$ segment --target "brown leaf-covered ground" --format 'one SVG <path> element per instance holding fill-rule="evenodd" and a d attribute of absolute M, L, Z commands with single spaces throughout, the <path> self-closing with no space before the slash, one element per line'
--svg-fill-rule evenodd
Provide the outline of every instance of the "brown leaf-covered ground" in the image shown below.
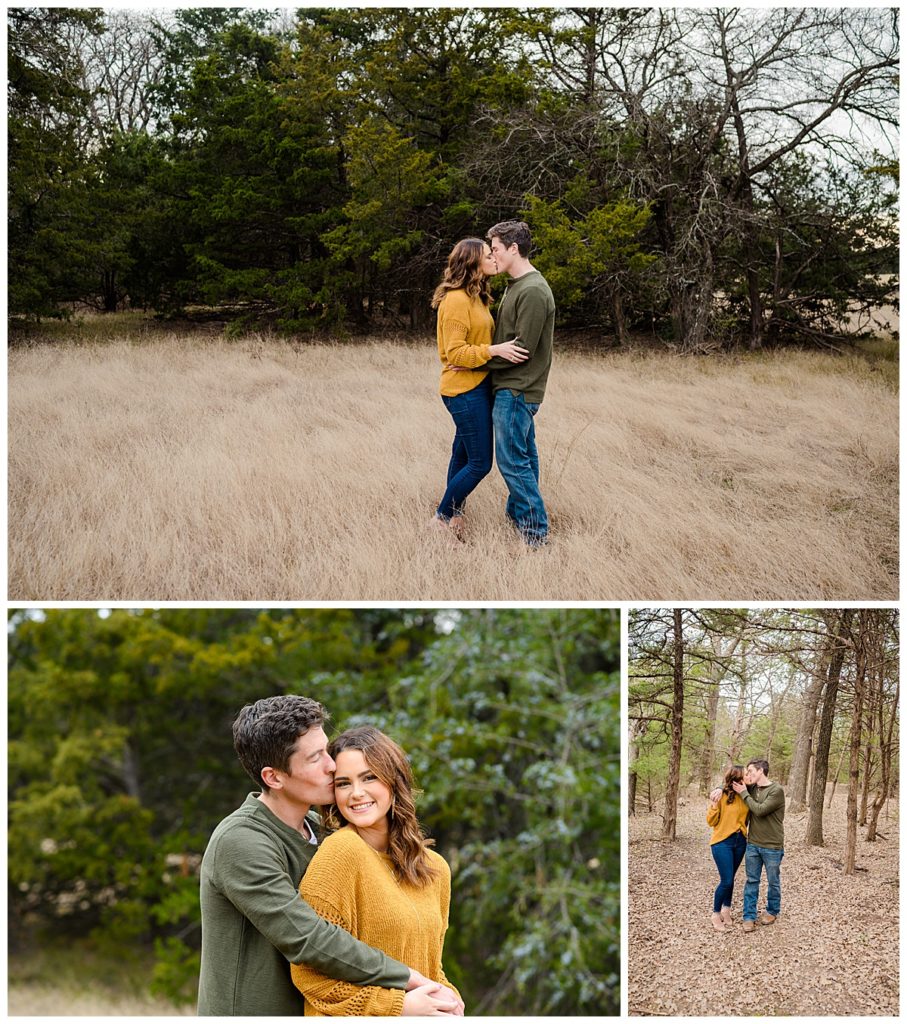
<path fill-rule="evenodd" d="M 879 830 L 885 837 L 866 844 L 864 827 L 858 830 L 857 873 L 844 876 L 846 790 L 840 788 L 824 818 L 825 847 L 805 845 L 806 814 L 788 815 L 785 824 L 785 856 L 782 865 L 782 911 L 777 923 L 745 935 L 741 926 L 745 869 L 742 863 L 736 878 L 732 909 L 734 923 L 723 933 L 715 933 L 710 922 L 712 896 L 719 877 L 709 850 L 710 829 L 705 823 L 705 798 L 691 797 L 678 810 L 677 840 L 670 844 L 660 840 L 661 811 L 629 818 L 629 860 L 628 1007 L 631 1015 L 784 1016 L 898 1015 L 898 808 L 895 800 L 882 813 Z M 758 910 L 764 910 L 766 890 L 763 877 Z"/>

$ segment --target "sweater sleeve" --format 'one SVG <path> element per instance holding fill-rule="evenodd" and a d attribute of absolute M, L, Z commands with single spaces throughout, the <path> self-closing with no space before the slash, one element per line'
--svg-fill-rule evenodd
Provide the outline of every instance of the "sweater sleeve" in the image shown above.
<path fill-rule="evenodd" d="M 721 810 L 720 803 L 712 807 L 711 803 L 707 806 L 706 817 L 706 821 L 709 826 L 714 827 L 719 823 Z"/>
<path fill-rule="evenodd" d="M 439 981 L 454 991 L 461 998 L 460 993 L 447 977 L 443 967 L 443 945 L 449 921 L 449 912 L 451 889 L 451 884 L 449 866 L 445 863 L 445 869 L 442 874 L 440 885 L 440 900 L 442 920 L 442 925 L 439 946 L 441 950 L 442 958 Z"/>
<path fill-rule="evenodd" d="M 409 968 L 356 939 L 342 928 L 318 915 L 300 896 L 276 848 L 265 836 L 251 829 L 225 833 L 220 837 L 215 853 L 215 866 L 221 891 L 250 922 L 291 963 L 307 963 L 333 977 L 364 985 L 375 984 L 402 989 L 409 983 Z"/>
<path fill-rule="evenodd" d="M 318 1014 L 332 1016 L 402 1016 L 404 992 L 396 988 L 361 986 L 332 978 L 307 963 L 292 963 L 291 974 L 293 982 Z M 356 887 L 353 875 L 356 870 L 355 860 L 342 855 L 338 856 L 335 849 L 325 845 L 313 860 L 300 885 L 299 893 L 318 916 L 349 933 L 355 930 L 354 892 Z"/>
<path fill-rule="evenodd" d="M 767 795 L 764 801 L 758 802 L 750 796 L 748 792 L 742 795 L 751 814 L 755 817 L 762 817 L 772 813 L 784 805 L 785 797 L 783 790 L 779 787 L 770 794 Z"/>
<path fill-rule="evenodd" d="M 482 366 L 491 358 L 490 345 L 477 345 L 469 343 L 469 312 L 468 301 L 463 296 L 448 293 L 438 310 L 440 339 L 446 360 L 450 364 L 470 369 Z"/>

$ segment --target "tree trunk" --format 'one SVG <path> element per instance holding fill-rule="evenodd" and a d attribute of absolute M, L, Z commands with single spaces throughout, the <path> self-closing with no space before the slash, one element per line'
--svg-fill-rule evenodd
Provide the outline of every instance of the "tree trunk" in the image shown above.
<path fill-rule="evenodd" d="M 784 709 L 784 702 L 795 678 L 795 671 L 792 666 L 789 671 L 787 683 L 776 700 L 772 692 L 771 699 L 771 707 L 770 728 L 766 745 L 766 758 L 770 764 L 774 764 L 773 746 L 782 713 Z"/>
<path fill-rule="evenodd" d="M 887 805 L 891 779 L 892 745 L 893 728 L 897 715 L 899 696 L 899 682 L 896 689 L 887 731 L 883 728 L 884 710 L 884 661 L 879 671 L 879 724 L 881 781 L 879 790 L 874 799 L 866 836 L 866 842 L 874 842 L 876 838 L 879 815 L 882 807 Z"/>
<path fill-rule="evenodd" d="M 731 106 L 738 143 L 739 175 L 739 192 L 741 203 L 747 214 L 745 222 L 749 238 L 744 246 L 745 258 L 749 260 L 756 259 L 760 249 L 758 240 L 759 228 L 755 211 L 748 147 L 743 118 L 740 111 L 737 91 L 733 77 L 728 83 L 732 98 Z M 752 263 L 748 261 L 746 269 L 747 292 L 749 303 L 749 332 L 748 345 L 751 350 L 761 349 L 763 343 L 764 327 L 763 305 L 760 291 L 758 274 Z"/>
<path fill-rule="evenodd" d="M 857 809 L 859 782 L 860 756 L 862 737 L 862 721 L 866 682 L 868 633 L 874 620 L 874 612 L 870 610 L 862 610 L 858 613 L 859 633 L 855 641 L 856 666 L 853 708 L 850 735 L 850 782 L 847 809 L 847 826 L 844 862 L 844 875 L 852 875 L 855 870 L 857 827 Z"/>
<path fill-rule="evenodd" d="M 717 714 L 720 698 L 720 688 L 728 670 L 727 664 L 739 645 L 742 637 L 736 636 L 726 651 L 722 645 L 722 637 L 713 637 L 712 644 L 715 656 L 709 671 L 709 681 L 710 687 L 707 706 L 707 718 L 699 768 L 699 795 L 707 795 L 711 789 L 711 779 L 715 758 L 715 739 Z"/>
<path fill-rule="evenodd" d="M 699 795 L 707 795 L 711 789 L 711 777 L 713 768 L 715 751 L 715 732 L 720 693 L 720 685 L 716 682 L 712 687 L 709 693 L 707 707 L 707 717 L 699 770 Z"/>
<path fill-rule="evenodd" d="M 748 295 L 750 307 L 750 316 L 749 347 L 752 351 L 762 349 L 764 333 L 764 316 L 758 276 L 757 272 L 750 266 L 746 271 Z"/>
<path fill-rule="evenodd" d="M 105 313 L 116 312 L 118 305 L 118 297 L 116 283 L 116 271 L 104 271 L 102 274 L 102 291 L 103 307 Z"/>
<path fill-rule="evenodd" d="M 730 739 L 729 759 L 732 764 L 736 764 L 740 762 L 742 748 L 752 720 L 746 721 L 745 711 L 748 683 L 747 661 L 745 648 L 741 661 L 740 678 L 735 718 Z"/>
<path fill-rule="evenodd" d="M 673 611 L 674 631 L 673 672 L 673 699 L 671 717 L 671 748 L 663 819 L 662 838 L 672 840 L 676 838 L 677 801 L 678 797 L 683 727 L 684 683 L 683 676 L 684 654 L 684 645 L 682 629 L 682 610 L 674 607 Z"/>
<path fill-rule="evenodd" d="M 708 337 L 708 326 L 714 298 L 714 285 L 711 266 L 711 254 L 706 252 L 704 264 L 698 270 L 696 283 L 685 283 L 676 285 L 673 306 L 674 329 L 682 350 L 687 353 L 694 353 L 702 350 Z"/>
<path fill-rule="evenodd" d="M 793 759 L 789 779 L 789 806 L 791 813 L 799 813 L 805 807 L 810 760 L 813 752 L 812 742 L 815 731 L 818 704 L 826 678 L 828 666 L 828 638 L 826 637 L 817 656 L 817 664 L 810 683 L 804 695 L 802 709 L 798 724 Z"/>
<path fill-rule="evenodd" d="M 831 807 L 842 765 L 846 747 L 842 744 L 838 762 L 834 773 L 832 777 L 832 787 L 827 806 L 827 809 Z"/>
<path fill-rule="evenodd" d="M 625 346 L 629 340 L 629 335 L 626 323 L 626 316 L 624 311 L 622 294 L 619 286 L 614 288 L 612 295 L 612 312 L 614 324 L 614 331 L 618 341 L 621 346 Z"/>
<path fill-rule="evenodd" d="M 828 758 L 838 689 L 845 651 L 844 643 L 839 638 L 830 659 L 815 759 L 814 773 L 809 806 L 810 811 L 806 835 L 806 845 L 824 846 L 822 823 L 824 798 L 828 769 Z M 853 613 L 853 609 L 845 609 L 837 613 L 830 613 L 827 620 L 830 633 L 840 636 L 846 635 Z"/>
<path fill-rule="evenodd" d="M 858 822 L 861 827 L 866 825 L 869 793 L 874 768 L 873 763 L 871 715 L 867 715 L 870 719 L 869 726 L 869 734 L 866 740 L 863 758 L 863 781 Z"/>
<path fill-rule="evenodd" d="M 648 723 L 643 721 L 634 721 L 631 726 L 629 753 L 628 794 L 628 807 L 630 815 L 636 816 L 636 798 L 638 779 L 634 766 L 639 757 L 639 739 L 647 732 Z"/>

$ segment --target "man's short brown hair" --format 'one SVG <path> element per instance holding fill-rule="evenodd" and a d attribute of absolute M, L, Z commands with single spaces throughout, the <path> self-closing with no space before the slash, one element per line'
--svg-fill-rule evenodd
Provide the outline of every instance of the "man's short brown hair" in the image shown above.
<path fill-rule="evenodd" d="M 767 777 L 769 773 L 769 762 L 764 759 L 753 759 L 747 762 L 747 766 L 753 766 L 762 771 Z"/>
<path fill-rule="evenodd" d="M 528 224 L 521 221 L 511 220 L 498 223 L 488 230 L 486 238 L 490 241 L 497 237 L 508 250 L 512 244 L 517 244 L 519 253 L 524 258 L 528 257 L 531 246 L 531 234 Z"/>
<path fill-rule="evenodd" d="M 299 736 L 316 726 L 322 726 L 330 718 L 323 706 L 315 700 L 300 695 L 279 695 L 258 700 L 242 709 L 233 724 L 234 747 L 240 762 L 247 773 L 263 792 L 268 789 L 261 776 L 262 769 L 268 766 L 287 773 Z"/>

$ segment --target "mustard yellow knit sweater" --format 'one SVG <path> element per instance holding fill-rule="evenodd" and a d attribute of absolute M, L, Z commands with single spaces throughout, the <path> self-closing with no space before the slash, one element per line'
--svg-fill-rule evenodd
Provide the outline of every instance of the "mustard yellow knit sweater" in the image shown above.
<path fill-rule="evenodd" d="M 462 288 L 448 291 L 437 309 L 437 340 L 439 356 L 442 366 L 440 394 L 450 397 L 465 393 L 478 385 L 487 376 L 488 370 L 475 369 L 487 363 L 491 356 L 490 347 L 493 342 L 494 322 L 489 310 L 479 298 L 471 298 Z M 471 369 L 455 371 L 443 369 L 448 364 Z"/>
<path fill-rule="evenodd" d="M 746 823 L 749 810 L 746 804 L 737 794 L 733 803 L 729 805 L 727 794 L 722 793 L 718 803 L 715 807 L 708 805 L 706 815 L 707 824 L 713 827 L 710 846 L 731 836 L 740 829 L 746 837 L 747 833 Z"/>
<path fill-rule="evenodd" d="M 445 860 L 432 850 L 426 851 L 436 876 L 424 889 L 395 879 L 390 857 L 376 852 L 352 828 L 346 827 L 324 839 L 301 881 L 299 892 L 320 916 L 348 930 L 353 936 L 395 958 L 433 980 L 448 984 L 441 963 L 444 936 L 447 929 L 450 898 L 450 870 Z M 359 986 L 327 977 L 303 964 L 290 964 L 293 982 L 305 997 L 305 1015 L 360 1016 L 401 1016 L 404 994 L 402 990 Z"/>

